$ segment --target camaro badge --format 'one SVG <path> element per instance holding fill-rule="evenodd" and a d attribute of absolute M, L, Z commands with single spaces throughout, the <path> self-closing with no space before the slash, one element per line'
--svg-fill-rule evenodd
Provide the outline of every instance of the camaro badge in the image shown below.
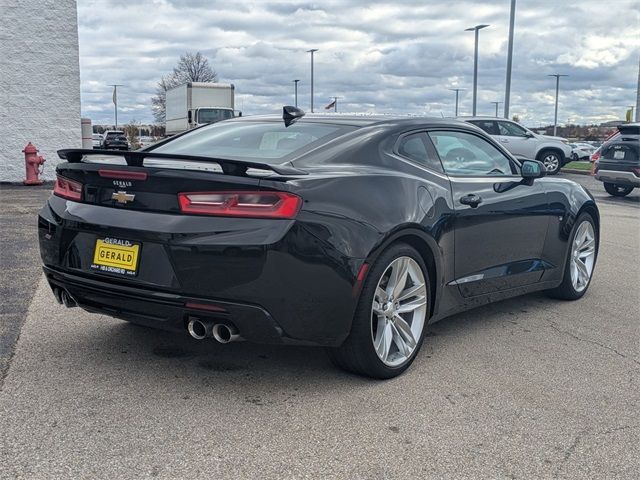
<path fill-rule="evenodd" d="M 118 191 L 113 193 L 111 198 L 119 203 L 125 204 L 134 200 L 135 196 L 134 194 L 128 194 L 127 192 L 123 191 Z"/>

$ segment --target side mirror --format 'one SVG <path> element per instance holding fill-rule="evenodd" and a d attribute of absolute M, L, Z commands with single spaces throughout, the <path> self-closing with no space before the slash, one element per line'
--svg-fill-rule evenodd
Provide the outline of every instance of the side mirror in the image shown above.
<path fill-rule="evenodd" d="M 530 180 L 543 177 L 546 175 L 546 169 L 543 163 L 539 161 L 535 160 L 523 160 L 521 168 L 521 175 L 523 179 Z"/>
<path fill-rule="evenodd" d="M 525 138 L 534 138 L 534 134 L 532 132 L 528 132 L 528 130 L 525 134 Z"/>

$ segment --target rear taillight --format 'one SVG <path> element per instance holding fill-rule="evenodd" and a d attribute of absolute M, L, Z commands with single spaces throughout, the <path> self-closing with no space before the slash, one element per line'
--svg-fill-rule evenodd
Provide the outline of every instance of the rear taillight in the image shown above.
<path fill-rule="evenodd" d="M 82 200 L 82 185 L 80 182 L 74 181 L 62 176 L 57 175 L 53 193 L 56 195 L 67 199 L 79 201 Z"/>
<path fill-rule="evenodd" d="M 638 177 L 640 177 L 640 168 L 637 167 L 632 169 L 633 173 Z"/>
<path fill-rule="evenodd" d="M 601 152 L 600 149 L 598 149 L 591 155 L 590 160 L 591 162 L 595 162 L 599 160 L 601 156 Z"/>
<path fill-rule="evenodd" d="M 296 195 L 284 192 L 254 191 L 242 191 L 238 192 L 187 192 L 177 194 L 182 213 L 221 216 L 265 218 L 290 219 L 295 217 L 301 207 L 302 199 Z"/>

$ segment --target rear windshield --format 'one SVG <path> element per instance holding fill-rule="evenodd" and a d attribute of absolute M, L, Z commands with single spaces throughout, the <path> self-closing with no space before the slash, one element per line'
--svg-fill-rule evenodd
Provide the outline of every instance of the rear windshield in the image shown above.
<path fill-rule="evenodd" d="M 124 133 L 122 132 L 108 132 L 105 138 L 110 139 L 125 139 Z"/>
<path fill-rule="evenodd" d="M 228 122 L 209 125 L 190 132 L 153 149 L 156 153 L 204 156 L 228 159 L 251 160 L 259 160 L 270 164 L 269 160 L 280 160 L 291 154 L 312 148 L 353 130 L 357 128 L 352 126 L 334 125 L 315 123 L 296 123 L 286 127 L 283 122 L 250 122 Z"/>

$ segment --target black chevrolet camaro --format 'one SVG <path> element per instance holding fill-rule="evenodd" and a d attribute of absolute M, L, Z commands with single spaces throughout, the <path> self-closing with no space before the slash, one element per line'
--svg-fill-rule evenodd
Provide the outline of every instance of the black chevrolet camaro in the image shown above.
<path fill-rule="evenodd" d="M 54 193 L 39 214 L 39 240 L 45 274 L 58 302 L 141 324 L 225 342 L 244 339 L 255 342 L 325 346 L 333 363 L 351 371 L 378 378 L 396 377 L 410 365 L 421 347 L 428 324 L 475 306 L 543 289 L 556 298 L 576 300 L 586 293 L 595 266 L 599 239 L 599 212 L 591 195 L 576 183 L 560 178 L 544 178 L 544 166 L 535 160 L 518 160 L 474 125 L 452 120 L 409 117 L 310 115 L 286 106 L 282 116 L 242 117 L 199 128 L 139 151 L 61 150 Z"/>

